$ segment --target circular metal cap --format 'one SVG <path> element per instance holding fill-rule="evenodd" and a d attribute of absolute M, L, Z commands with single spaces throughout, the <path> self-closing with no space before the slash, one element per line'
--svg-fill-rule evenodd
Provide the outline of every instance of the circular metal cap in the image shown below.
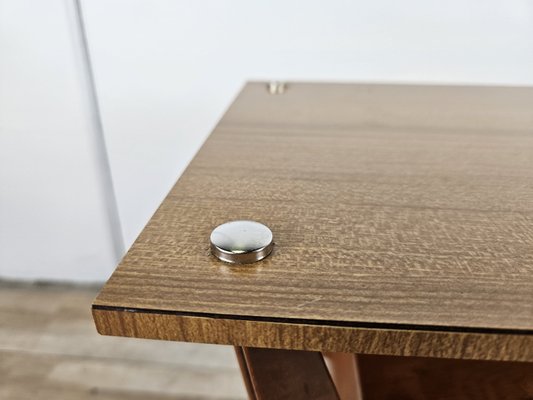
<path fill-rule="evenodd" d="M 223 261 L 231 263 L 243 264 L 252 263 L 261 260 L 269 255 L 273 248 L 273 236 L 271 230 L 266 226 L 257 222 L 245 220 L 238 220 L 225 223 L 216 227 L 212 232 L 210 237 L 211 247 L 211 252 L 218 258 Z"/>

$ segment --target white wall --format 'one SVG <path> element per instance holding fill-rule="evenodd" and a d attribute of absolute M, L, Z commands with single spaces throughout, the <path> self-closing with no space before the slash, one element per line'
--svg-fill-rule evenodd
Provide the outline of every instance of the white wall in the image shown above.
<path fill-rule="evenodd" d="M 63 0 L 32 1 L 28 0 L 0 0 L 0 277 L 33 279 L 78 280 L 88 281 L 104 279 L 111 273 L 120 255 L 122 245 L 113 234 L 113 213 L 103 155 L 88 96 L 88 84 L 85 78 L 83 60 L 72 2 Z"/>
<path fill-rule="evenodd" d="M 278 0 L 257 2 L 241 0 L 81 0 L 104 129 L 104 142 L 95 123 L 75 22 L 72 0 L 0 0 L 0 276 L 70 279 L 105 279 L 119 256 L 123 236 L 128 248 L 246 79 L 361 81 L 393 81 L 533 85 L 533 2 L 529 0 L 375 1 L 314 1 Z M 112 173 L 105 169 L 108 159 Z M 116 215 L 114 195 L 119 208 Z"/>
<path fill-rule="evenodd" d="M 250 79 L 443 82 L 464 83 L 533 84 L 533 2 L 529 0 L 377 1 L 315 1 L 277 0 L 262 1 L 236 0 L 157 0 L 84 0 L 83 4 L 111 164 L 126 246 L 130 245 L 225 109 L 244 81 Z"/>

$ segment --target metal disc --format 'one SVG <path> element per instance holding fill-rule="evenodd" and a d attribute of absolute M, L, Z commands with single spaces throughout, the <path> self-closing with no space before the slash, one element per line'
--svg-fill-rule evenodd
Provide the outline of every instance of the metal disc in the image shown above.
<path fill-rule="evenodd" d="M 273 246 L 273 236 L 271 230 L 266 226 L 258 222 L 246 220 L 238 220 L 225 223 L 216 227 L 212 232 L 210 238 L 212 254 L 224 262 L 243 264 L 256 262 L 266 257 L 271 253 Z"/>

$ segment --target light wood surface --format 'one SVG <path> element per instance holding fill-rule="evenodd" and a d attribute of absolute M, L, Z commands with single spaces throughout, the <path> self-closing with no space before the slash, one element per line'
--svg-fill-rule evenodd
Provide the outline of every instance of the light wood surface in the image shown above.
<path fill-rule="evenodd" d="M 36 286 L 6 284 L 0 283 L 0 400 L 216 400 L 228 400 L 245 399 L 246 395 L 232 348 L 226 346 L 141 340 L 100 336 L 96 333 L 88 306 L 97 294 L 97 288 L 58 286 Z"/>
<path fill-rule="evenodd" d="M 93 312 L 98 330 L 105 334 L 279 348 L 482 359 L 533 361 L 533 89 L 523 88 L 316 84 L 289 84 L 285 94 L 271 96 L 263 83 L 248 83 L 155 214 L 93 304 Z M 209 255 L 209 234 L 216 225 L 233 219 L 252 219 L 266 224 L 274 231 L 275 250 L 270 257 L 251 266 L 229 266 Z"/>

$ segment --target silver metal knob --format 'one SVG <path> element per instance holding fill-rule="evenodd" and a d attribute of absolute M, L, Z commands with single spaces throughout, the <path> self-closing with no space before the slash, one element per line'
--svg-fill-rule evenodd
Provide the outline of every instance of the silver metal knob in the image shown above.
<path fill-rule="evenodd" d="M 222 261 L 239 264 L 243 264 L 252 263 L 263 259 L 269 255 L 273 248 L 273 235 L 270 229 L 266 226 L 258 222 L 246 220 L 238 220 L 225 223 L 218 226 L 212 231 L 210 238 L 212 254 Z"/>

